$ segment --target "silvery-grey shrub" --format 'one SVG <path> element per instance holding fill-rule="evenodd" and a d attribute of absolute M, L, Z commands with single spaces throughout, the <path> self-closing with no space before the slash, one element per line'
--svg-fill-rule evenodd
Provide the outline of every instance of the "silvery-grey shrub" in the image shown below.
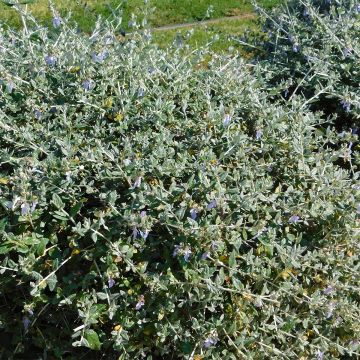
<path fill-rule="evenodd" d="M 339 131 L 351 129 L 358 132 L 360 127 L 360 92 L 359 88 L 360 78 L 360 2 L 356 0 L 290 0 L 272 11 L 265 11 L 256 5 L 258 12 L 261 16 L 261 24 L 267 36 L 249 42 L 256 50 L 260 62 L 267 68 L 269 81 L 274 88 L 276 95 L 281 95 L 286 101 L 300 95 L 305 96 L 313 111 L 322 111 L 325 118 L 332 120 L 336 116 L 335 124 Z"/>
<path fill-rule="evenodd" d="M 358 141 L 358 135 L 348 130 L 339 135 L 335 129 L 323 126 L 322 114 L 310 112 L 305 99 L 295 98 L 286 105 L 269 94 L 265 73 L 261 67 L 248 64 L 237 56 L 211 54 L 206 47 L 197 50 L 169 48 L 162 51 L 140 32 L 125 40 L 119 37 L 112 23 L 99 21 L 91 35 L 82 34 L 65 18 L 48 30 L 30 16 L 24 15 L 26 26 L 20 32 L 2 27 L 0 31 L 0 63 L 1 81 L 0 104 L 0 305 L 1 355 L 6 358 L 20 358 L 28 354 L 36 358 L 174 359 L 265 359 L 356 358 L 359 354 L 359 199 L 358 171 L 342 164 L 351 162 L 358 151 L 350 146 Z"/>

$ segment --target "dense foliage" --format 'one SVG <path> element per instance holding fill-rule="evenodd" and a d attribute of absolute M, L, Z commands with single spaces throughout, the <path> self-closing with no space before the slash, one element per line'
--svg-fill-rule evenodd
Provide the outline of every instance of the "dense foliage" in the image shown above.
<path fill-rule="evenodd" d="M 265 41 L 259 41 L 254 44 L 259 51 L 259 59 L 267 69 L 267 75 L 277 94 L 288 100 L 299 94 L 305 96 L 313 111 L 322 110 L 326 118 L 332 120 L 331 115 L 337 115 L 336 125 L 339 130 L 351 128 L 355 131 L 359 131 L 360 115 L 360 2 L 353 0 L 290 0 L 284 5 L 275 9 L 271 12 L 266 12 L 257 6 L 258 11 L 261 16 L 263 28 L 267 36 Z"/>
<path fill-rule="evenodd" d="M 70 23 L 55 16 L 52 29 L 47 29 L 28 19 L 22 31 L 0 29 L 0 202 L 0 354 L 6 358 L 78 359 L 82 356 L 95 359 L 267 359 L 354 358 L 360 354 L 359 261 L 359 173 L 354 161 L 358 156 L 356 132 L 346 129 L 341 133 L 325 121 L 322 114 L 309 111 L 307 100 L 299 95 L 286 103 L 276 99 L 269 88 L 266 68 L 248 65 L 240 57 L 210 54 L 204 49 L 191 52 L 175 48 L 160 51 L 152 42 L 149 32 L 139 33 L 129 40 L 117 39 L 112 24 L 99 22 L 91 35 L 78 33 Z"/>

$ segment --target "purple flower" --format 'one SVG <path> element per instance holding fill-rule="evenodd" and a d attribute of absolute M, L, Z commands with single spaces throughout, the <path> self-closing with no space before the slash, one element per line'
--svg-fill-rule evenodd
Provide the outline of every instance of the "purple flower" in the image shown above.
<path fill-rule="evenodd" d="M 107 58 L 108 54 L 108 52 L 106 51 L 104 51 L 98 54 L 94 53 L 92 54 L 92 58 L 93 62 L 97 63 L 101 63 Z"/>
<path fill-rule="evenodd" d="M 212 250 L 214 250 L 218 249 L 218 245 L 214 240 L 213 242 L 212 240 L 211 245 Z"/>
<path fill-rule="evenodd" d="M 297 223 L 300 219 L 300 217 L 296 215 L 292 215 L 289 219 L 289 223 Z"/>
<path fill-rule="evenodd" d="M 82 84 L 83 89 L 86 91 L 87 91 L 91 90 L 94 86 L 94 84 L 92 80 L 84 80 Z"/>
<path fill-rule="evenodd" d="M 34 113 L 35 118 L 39 120 L 40 118 L 41 120 L 41 117 L 42 113 L 38 110 L 35 110 Z"/>
<path fill-rule="evenodd" d="M 353 349 L 355 349 L 359 346 L 360 342 L 359 340 L 355 339 L 354 339 L 349 342 L 349 346 Z"/>
<path fill-rule="evenodd" d="M 176 257 L 177 256 L 179 252 L 181 247 L 179 246 L 181 245 L 176 245 L 174 246 L 173 255 L 172 253 L 173 257 Z"/>
<path fill-rule="evenodd" d="M 259 129 L 256 131 L 256 135 L 255 135 L 257 140 L 259 140 L 261 137 L 263 133 L 261 129 Z"/>
<path fill-rule="evenodd" d="M 142 88 L 140 88 L 137 93 L 137 97 L 140 98 L 142 98 L 144 96 L 145 92 L 146 91 Z"/>
<path fill-rule="evenodd" d="M 346 47 L 346 48 L 343 49 L 343 53 L 344 57 L 347 57 L 351 55 L 351 49 Z"/>
<path fill-rule="evenodd" d="M 226 114 L 223 121 L 223 126 L 226 127 L 227 127 L 231 120 L 231 116 L 228 114 Z"/>
<path fill-rule="evenodd" d="M 140 217 L 143 218 L 147 215 L 145 214 L 147 214 L 145 210 L 143 210 L 142 212 L 141 210 Z"/>
<path fill-rule="evenodd" d="M 343 99 L 340 102 L 342 105 L 346 113 L 347 111 L 347 113 L 350 112 L 351 105 L 347 100 Z"/>
<path fill-rule="evenodd" d="M 34 212 L 38 203 L 37 201 L 33 201 L 31 206 L 30 211 L 32 214 Z"/>
<path fill-rule="evenodd" d="M 319 360 L 323 360 L 324 356 L 324 352 L 321 352 L 319 349 L 316 354 L 316 359 Z"/>
<path fill-rule="evenodd" d="M 190 248 L 186 247 L 184 251 L 184 259 L 187 263 L 188 262 L 190 257 L 192 253 Z"/>
<path fill-rule="evenodd" d="M 145 230 L 144 232 L 140 230 L 139 229 L 140 236 L 145 240 L 147 239 L 149 232 L 149 230 Z"/>
<path fill-rule="evenodd" d="M 154 72 L 155 74 L 156 69 L 152 66 L 151 65 L 148 69 L 148 72 L 151 76 Z"/>
<path fill-rule="evenodd" d="M 201 256 L 201 260 L 207 260 L 208 256 L 209 258 L 210 253 L 208 252 L 204 252 Z"/>
<path fill-rule="evenodd" d="M 330 302 L 330 303 L 327 310 L 328 310 L 326 314 L 326 319 L 328 319 L 332 317 L 333 313 L 334 309 L 335 311 L 336 303 L 334 302 Z"/>
<path fill-rule="evenodd" d="M 22 323 L 23 321 L 23 326 L 25 331 L 27 331 L 31 322 L 28 317 L 24 317 Z"/>
<path fill-rule="evenodd" d="M 27 203 L 23 203 L 21 206 L 21 215 L 24 216 L 28 215 L 30 212 L 30 205 Z"/>
<path fill-rule="evenodd" d="M 136 238 L 138 235 L 138 231 L 136 227 L 133 227 L 133 230 L 132 235 L 133 239 L 137 239 Z"/>
<path fill-rule="evenodd" d="M 56 65 L 56 61 L 57 61 L 56 57 L 55 57 L 51 55 L 46 55 L 45 58 L 45 63 L 49 66 L 54 66 Z"/>
<path fill-rule="evenodd" d="M 333 291 L 334 293 L 335 288 L 333 286 L 329 285 L 323 292 L 325 295 L 330 295 Z"/>
<path fill-rule="evenodd" d="M 207 209 L 210 210 L 216 207 L 217 205 L 217 203 L 215 199 L 213 200 L 207 205 Z"/>
<path fill-rule="evenodd" d="M 52 21 L 53 26 L 56 28 L 60 27 L 60 26 L 62 22 L 61 18 L 59 16 L 55 16 Z"/>
<path fill-rule="evenodd" d="M 142 179 L 140 175 L 139 177 L 137 177 L 132 187 L 132 189 L 134 189 L 141 186 L 141 183 Z"/>
<path fill-rule="evenodd" d="M 295 43 L 293 46 L 293 52 L 298 53 L 300 49 L 298 44 Z"/>
<path fill-rule="evenodd" d="M 115 285 L 115 280 L 113 278 L 109 278 L 108 281 L 108 287 L 111 288 Z"/>
<path fill-rule="evenodd" d="M 10 94 L 10 92 L 11 94 L 14 88 L 14 84 L 13 82 L 9 82 L 8 84 L 7 82 L 6 88 L 6 92 Z"/>
<path fill-rule="evenodd" d="M 24 216 L 25 216 L 34 212 L 37 204 L 37 201 L 33 201 L 35 202 L 32 202 L 31 207 L 29 203 L 23 203 L 21 206 L 21 215 Z"/>
<path fill-rule="evenodd" d="M 140 310 L 143 305 L 144 307 L 145 301 L 144 296 L 142 295 L 140 295 L 138 299 L 138 301 L 136 305 L 135 304 L 135 309 L 138 310 Z"/>
<path fill-rule="evenodd" d="M 218 339 L 213 337 L 208 337 L 204 342 L 204 347 L 206 348 L 210 348 L 212 346 L 216 345 L 216 344 L 218 341 Z"/>
<path fill-rule="evenodd" d="M 194 208 L 193 207 L 190 211 L 190 215 L 192 220 L 196 220 L 198 211 Z"/>

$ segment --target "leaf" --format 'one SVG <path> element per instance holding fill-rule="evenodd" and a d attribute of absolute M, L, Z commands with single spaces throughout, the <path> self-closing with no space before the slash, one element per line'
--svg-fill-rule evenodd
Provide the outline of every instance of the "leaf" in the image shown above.
<path fill-rule="evenodd" d="M 101 344 L 98 335 L 94 330 L 90 329 L 85 331 L 84 338 L 85 338 L 87 342 L 86 346 L 93 350 L 100 350 L 101 346 Z"/>
<path fill-rule="evenodd" d="M 64 208 L 64 204 L 61 198 L 55 193 L 54 193 L 52 197 L 52 202 L 58 209 L 62 209 Z"/>
<path fill-rule="evenodd" d="M 46 282 L 48 286 L 50 291 L 53 291 L 55 289 L 57 282 L 57 278 L 55 274 L 54 274 L 46 280 Z"/>

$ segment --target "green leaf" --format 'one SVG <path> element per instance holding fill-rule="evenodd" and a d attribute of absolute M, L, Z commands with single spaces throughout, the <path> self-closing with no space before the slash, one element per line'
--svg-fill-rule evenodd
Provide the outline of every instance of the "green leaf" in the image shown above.
<path fill-rule="evenodd" d="M 94 330 L 90 329 L 85 331 L 84 337 L 88 343 L 87 346 L 88 347 L 93 350 L 100 350 L 101 346 L 101 344 L 98 335 Z"/>

